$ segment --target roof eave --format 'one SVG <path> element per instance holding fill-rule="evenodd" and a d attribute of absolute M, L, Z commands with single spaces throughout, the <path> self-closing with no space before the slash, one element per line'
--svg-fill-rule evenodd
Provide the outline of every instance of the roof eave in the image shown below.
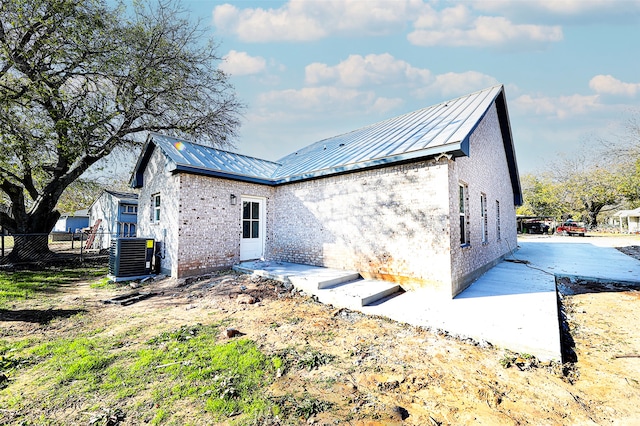
<path fill-rule="evenodd" d="M 196 167 L 183 164 L 176 164 L 174 168 L 173 166 L 169 171 L 176 173 L 182 172 L 187 173 L 208 176 L 232 180 L 254 183 L 273 186 L 277 183 L 272 179 L 254 176 L 238 174 L 230 172 L 225 172 L 217 170 Z"/>
<path fill-rule="evenodd" d="M 129 187 L 138 189 L 142 187 L 144 183 L 143 178 L 144 172 L 155 147 L 151 135 L 148 135 L 147 139 L 140 155 L 137 162 L 131 177 Z"/>
<path fill-rule="evenodd" d="M 504 147 L 505 154 L 506 154 L 512 188 L 514 193 L 514 205 L 519 206 L 523 204 L 523 198 L 516 158 L 507 106 L 506 101 L 506 97 L 503 88 L 494 101 L 496 106 Z"/>
<path fill-rule="evenodd" d="M 368 160 L 325 169 L 317 170 L 312 172 L 280 178 L 275 181 L 275 185 L 290 183 L 336 175 L 368 169 L 384 167 L 395 164 L 399 164 L 438 157 L 440 155 L 449 155 L 452 157 L 468 156 L 468 140 L 463 140 L 436 147 L 428 148 L 396 155 Z"/>

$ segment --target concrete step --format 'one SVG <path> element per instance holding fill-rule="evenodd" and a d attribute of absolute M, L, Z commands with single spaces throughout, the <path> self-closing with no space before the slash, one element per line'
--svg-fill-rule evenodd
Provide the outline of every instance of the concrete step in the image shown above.
<path fill-rule="evenodd" d="M 358 271 L 349 271 L 282 262 L 268 261 L 248 261 L 234 266 L 233 269 L 240 272 L 249 273 L 290 283 L 296 288 L 308 294 L 316 296 L 320 302 L 356 310 L 391 298 L 403 291 L 399 285 L 384 281 L 362 279 Z"/>
<path fill-rule="evenodd" d="M 255 260 L 257 261 L 246 261 L 233 266 L 233 269 L 239 272 L 252 274 L 284 282 L 290 282 L 291 277 L 301 278 L 305 282 L 305 286 L 309 288 L 319 288 L 332 286 L 344 282 L 353 280 L 360 277 L 359 273 L 355 271 L 349 271 L 306 265 L 283 262 Z"/>
<path fill-rule="evenodd" d="M 399 285 L 394 283 L 384 281 L 360 279 L 354 281 L 345 283 L 332 287 L 331 288 L 338 292 L 343 293 L 347 297 L 351 297 L 359 300 L 359 307 L 370 305 L 393 294 L 400 292 L 401 289 Z"/>
<path fill-rule="evenodd" d="M 291 276 L 290 280 L 295 287 L 308 293 L 316 296 L 320 302 L 350 309 L 357 310 L 365 306 L 373 304 L 383 299 L 389 298 L 393 295 L 401 292 L 400 286 L 396 284 L 382 281 L 358 279 L 319 288 L 316 286 L 310 286 L 308 282 L 304 279 Z"/>

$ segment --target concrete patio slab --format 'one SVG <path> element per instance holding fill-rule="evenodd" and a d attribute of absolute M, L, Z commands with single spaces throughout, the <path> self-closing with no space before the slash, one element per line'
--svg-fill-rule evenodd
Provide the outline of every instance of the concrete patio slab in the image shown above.
<path fill-rule="evenodd" d="M 603 282 L 615 282 L 627 284 L 640 284 L 640 261 L 624 254 L 612 247 L 601 246 L 591 243 L 592 240 L 597 244 L 598 238 L 588 238 L 551 236 L 546 238 L 520 238 L 519 243 L 519 249 L 513 257 L 528 260 L 531 266 L 540 268 L 548 271 L 559 277 L 571 277 Z"/>
<path fill-rule="evenodd" d="M 564 276 L 637 285 L 640 289 L 640 261 L 624 254 L 613 248 L 590 244 L 587 238 L 550 237 L 548 238 L 520 238 L 518 250 L 486 273 L 454 299 L 445 299 L 425 290 L 416 290 L 381 299 L 376 302 L 362 299 L 380 284 L 363 280 L 351 282 L 354 272 L 302 265 L 273 262 L 243 263 L 236 269 L 290 282 L 305 292 L 318 296 L 321 302 L 360 311 L 366 314 L 378 315 L 409 324 L 443 330 L 455 335 L 489 343 L 518 352 L 531 354 L 544 361 L 561 359 L 561 337 L 555 276 Z M 321 288 L 320 282 L 333 282 L 328 288 Z"/>

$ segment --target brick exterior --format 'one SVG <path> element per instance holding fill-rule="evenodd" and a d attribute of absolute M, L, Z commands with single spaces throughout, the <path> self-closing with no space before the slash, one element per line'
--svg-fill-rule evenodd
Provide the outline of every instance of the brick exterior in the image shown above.
<path fill-rule="evenodd" d="M 199 275 L 230 267 L 240 261 L 240 249 L 242 205 L 241 200 L 243 194 L 265 198 L 267 222 L 266 226 L 265 251 L 273 240 L 269 231 L 272 227 L 270 221 L 274 215 L 272 211 L 273 188 L 266 186 L 190 174 L 172 174 L 165 171 L 166 158 L 156 149 L 152 155 L 144 174 L 144 181 L 139 200 L 139 236 L 151 237 L 160 242 L 161 268 L 162 272 L 178 278 Z M 161 194 L 161 203 L 160 222 L 152 223 L 152 195 Z M 231 205 L 230 199 L 231 193 L 237 197 L 237 205 Z"/>
<path fill-rule="evenodd" d="M 435 287 L 449 281 L 449 231 L 447 183 L 447 166 L 445 162 L 426 161 L 371 170 L 277 187 L 274 226 L 274 242 L 269 253 L 271 259 L 345 269 L 355 269 L 365 276 L 400 282 L 409 287 L 420 284 Z"/>
<path fill-rule="evenodd" d="M 176 277 L 196 275 L 231 266 L 240 261 L 242 196 L 260 197 L 265 201 L 266 213 L 265 259 L 357 270 L 364 276 L 399 282 L 407 289 L 424 286 L 448 297 L 456 295 L 516 245 L 516 229 L 513 193 L 495 105 L 488 112 L 470 137 L 470 155 L 449 160 L 445 158 L 391 166 L 277 186 L 270 186 L 184 173 L 172 175 L 165 171 L 165 157 L 156 148 L 144 173 L 144 183 L 139 200 L 140 236 L 155 238 L 163 243 L 162 270 Z M 458 190 L 462 181 L 468 188 L 468 222 L 471 243 L 462 248 L 460 243 Z M 480 194 L 486 194 L 488 217 L 488 240 L 482 243 L 480 204 Z M 151 223 L 151 196 L 160 192 L 162 201 L 160 224 Z M 496 200 L 500 204 L 501 239 L 496 235 Z M 237 205 L 230 203 L 230 194 L 237 195 Z"/>
<path fill-rule="evenodd" d="M 470 137 L 470 151 L 468 157 L 459 157 L 450 163 L 449 183 L 450 199 L 450 210 L 456 219 L 451 221 L 451 264 L 452 270 L 451 283 L 452 295 L 456 295 L 463 290 L 517 245 L 517 231 L 513 191 L 511 183 L 495 104 L 487 113 Z M 470 237 L 470 244 L 463 248 L 460 243 L 459 210 L 459 183 L 466 183 L 468 190 L 468 221 Z M 486 195 L 488 219 L 487 242 L 482 243 L 481 193 Z M 496 222 L 496 200 L 500 203 L 500 238 L 498 241 Z"/>
<path fill-rule="evenodd" d="M 178 276 L 196 275 L 230 267 L 240 262 L 240 242 L 242 234 L 242 196 L 260 197 L 264 200 L 267 220 L 266 227 L 267 234 L 264 243 L 266 252 L 272 243 L 273 194 L 275 189 L 267 186 L 189 174 L 180 174 L 179 215 L 178 232 L 179 236 L 178 253 L 179 262 Z M 237 205 L 231 205 L 230 198 L 231 194 L 236 195 Z"/>

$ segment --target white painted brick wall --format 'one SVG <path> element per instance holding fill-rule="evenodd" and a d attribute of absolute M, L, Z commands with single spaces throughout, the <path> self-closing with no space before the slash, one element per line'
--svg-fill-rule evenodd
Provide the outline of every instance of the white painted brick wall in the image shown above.
<path fill-rule="evenodd" d="M 242 195 L 252 195 L 264 197 L 266 201 L 267 221 L 274 216 L 271 211 L 273 189 L 265 186 L 184 173 L 174 175 L 165 171 L 165 157 L 156 149 L 150 159 L 144 175 L 144 185 L 141 191 L 139 201 L 139 236 L 151 237 L 163 244 L 160 251 L 163 256 L 161 263 L 161 271 L 177 278 L 208 273 L 220 269 L 228 268 L 239 262 L 239 248 L 241 232 Z M 159 223 L 151 223 L 150 219 L 152 211 L 151 196 L 157 193 L 161 193 L 161 219 Z M 237 205 L 231 205 L 230 199 L 231 193 L 237 196 Z M 268 231 L 264 242 L 267 248 L 272 241 Z M 267 231 L 272 227 L 267 222 Z"/>
<path fill-rule="evenodd" d="M 163 270 L 177 277 L 200 274 L 231 266 L 239 262 L 241 230 L 241 199 L 242 195 L 263 197 L 266 201 L 267 227 L 265 254 L 266 259 L 358 270 L 362 275 L 399 282 L 407 289 L 418 286 L 430 288 L 450 297 L 458 293 L 483 271 L 516 246 L 516 229 L 512 190 L 496 112 L 493 107 L 471 136 L 469 157 L 425 161 L 359 172 L 273 187 L 189 174 L 172 175 L 164 171 L 164 159 L 156 149 L 145 172 L 139 203 L 140 236 L 155 238 L 165 243 Z M 470 246 L 462 248 L 459 243 L 458 186 L 461 181 L 467 183 L 469 195 Z M 487 194 L 489 241 L 482 243 L 480 204 L 480 193 Z M 151 194 L 162 193 L 161 224 L 148 224 L 151 213 Z M 501 205 L 501 239 L 497 241 L 495 227 L 495 200 Z M 230 203 L 230 194 L 237 195 L 238 202 L 234 207 Z"/>
<path fill-rule="evenodd" d="M 517 245 L 517 237 L 514 198 L 496 110 L 494 105 L 470 137 L 470 156 L 457 158 L 451 164 L 449 187 L 452 194 L 450 209 L 456 217 L 459 211 L 458 193 L 459 183 L 464 182 L 468 184 L 469 203 L 470 243 L 469 247 L 461 247 L 458 217 L 452 221 L 451 234 L 452 260 L 452 295 L 457 294 L 465 288 L 483 272 Z M 482 243 L 481 193 L 486 194 L 488 207 L 488 243 Z M 497 241 L 496 224 L 496 199 L 500 204 L 501 239 Z"/>
<path fill-rule="evenodd" d="M 364 275 L 400 282 L 409 287 L 419 285 L 440 288 L 450 282 L 449 256 L 448 188 L 447 164 L 430 161 L 377 169 L 286 185 L 278 187 L 275 196 L 274 240 L 270 253 L 272 259 L 345 269 L 356 269 Z"/>
<path fill-rule="evenodd" d="M 138 203 L 138 237 L 153 238 L 161 244 L 159 248 L 162 255 L 161 264 L 161 271 L 172 276 L 178 276 L 177 266 L 178 244 L 177 236 L 178 228 L 178 215 L 177 204 L 179 188 L 179 181 L 177 176 L 173 176 L 165 170 L 166 159 L 159 149 L 155 149 L 144 172 L 143 179 L 144 184 L 140 191 Z M 157 193 L 161 193 L 161 200 L 160 223 L 154 223 L 150 220 L 152 216 L 152 205 L 151 196 Z"/>
<path fill-rule="evenodd" d="M 219 269 L 228 268 L 240 262 L 240 252 L 242 203 L 241 199 L 243 195 L 255 196 L 264 198 L 267 221 L 266 225 L 265 252 L 272 243 L 271 225 L 273 196 L 274 189 L 267 186 L 190 174 L 180 174 L 180 198 L 178 232 L 180 237 L 178 248 L 178 257 L 179 261 L 178 276 L 198 275 Z M 237 197 L 237 205 L 231 205 L 230 197 L 231 193 Z"/>

